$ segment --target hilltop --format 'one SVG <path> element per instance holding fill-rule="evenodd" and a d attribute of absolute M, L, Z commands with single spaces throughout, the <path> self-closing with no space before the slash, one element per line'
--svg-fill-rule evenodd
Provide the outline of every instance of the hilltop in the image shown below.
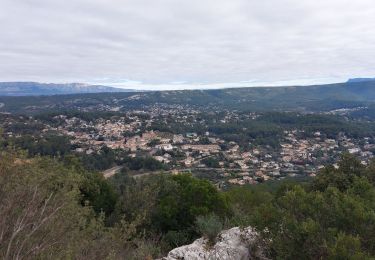
<path fill-rule="evenodd" d="M 47 95 L 67 94 L 82 93 L 89 93 L 112 92 L 120 92 L 133 91 L 128 89 L 122 89 L 104 86 L 98 85 L 92 85 L 80 83 L 75 83 L 59 84 L 49 83 L 27 82 L 0 82 L 0 96 L 24 96 Z"/>
<path fill-rule="evenodd" d="M 4 105 L 0 108 L 1 112 L 16 112 L 27 113 L 61 109 L 108 110 L 115 109 L 119 111 L 125 111 L 130 108 L 140 109 L 158 104 L 169 105 L 182 105 L 200 107 L 206 107 L 212 109 L 230 109 L 260 111 L 275 110 L 308 112 L 371 106 L 375 101 L 375 81 L 364 81 L 360 82 L 352 82 L 325 85 L 303 86 L 269 87 L 236 88 L 209 90 L 184 90 L 137 92 L 131 91 L 119 93 L 114 91 L 127 91 L 113 88 L 75 85 L 70 86 L 62 85 L 63 90 L 59 90 L 61 94 L 68 94 L 74 92 L 77 94 L 48 96 L 18 97 L 0 97 L 0 102 Z M 34 90 L 33 95 L 47 88 L 49 92 L 43 92 L 43 94 L 56 92 L 60 85 L 53 84 L 51 85 L 36 85 L 38 90 Z M 106 93 L 82 93 L 86 91 L 97 92 L 108 92 Z"/>

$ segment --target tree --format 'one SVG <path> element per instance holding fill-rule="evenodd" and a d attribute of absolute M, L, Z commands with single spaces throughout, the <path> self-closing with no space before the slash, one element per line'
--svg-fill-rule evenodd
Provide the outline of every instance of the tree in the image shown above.
<path fill-rule="evenodd" d="M 165 232 L 169 230 L 179 230 L 188 229 L 192 227 L 197 217 L 203 215 L 214 213 L 223 218 L 230 213 L 228 205 L 223 195 L 219 193 L 217 189 L 212 184 L 205 180 L 201 180 L 193 177 L 187 174 L 182 174 L 169 177 L 174 184 L 170 190 L 161 192 L 156 210 L 156 212 L 153 217 L 155 222 L 159 227 L 161 231 Z"/>
<path fill-rule="evenodd" d="M 113 212 L 115 207 L 118 196 L 113 188 L 104 178 L 101 174 L 97 173 L 90 173 L 83 176 L 85 177 L 80 187 L 80 191 L 82 195 L 82 204 L 85 205 L 92 206 L 94 210 L 97 214 L 104 212 L 107 217 Z"/>
<path fill-rule="evenodd" d="M 218 168 L 220 167 L 219 162 L 216 158 L 209 157 L 204 159 L 201 162 L 207 166 L 207 167 L 212 168 Z"/>
<path fill-rule="evenodd" d="M 43 158 L 30 159 L 13 153 L 1 152 L 0 169 L 0 258 L 5 259 L 38 258 L 67 258 L 73 254 L 79 258 L 85 258 L 82 252 L 93 246 L 91 256 L 102 257 L 108 256 L 109 251 L 102 248 L 99 244 L 95 244 L 98 240 L 94 235 L 92 227 L 95 226 L 96 235 L 100 233 L 100 237 L 106 237 L 105 232 L 101 234 L 101 224 L 93 216 L 90 208 L 81 206 L 79 202 L 80 193 L 78 188 L 80 184 L 82 177 L 54 160 Z"/>
<path fill-rule="evenodd" d="M 252 222 L 261 231 L 263 235 L 270 243 L 270 256 L 283 259 L 349 259 L 353 258 L 360 259 L 375 255 L 375 247 L 373 241 L 375 241 L 375 186 L 364 176 L 365 169 L 352 157 L 344 156 L 339 168 L 328 167 L 319 175 L 315 179 L 311 185 L 304 187 L 300 185 L 284 186 L 276 192 L 274 198 L 271 202 L 257 209 L 256 213 L 253 213 Z"/>
<path fill-rule="evenodd" d="M 339 167 L 340 168 L 336 169 L 332 166 L 326 166 L 319 175 L 319 177 L 314 179 L 312 186 L 314 190 L 324 191 L 329 187 L 337 187 L 340 191 L 344 191 L 348 189 L 353 182 L 356 177 L 365 176 L 365 167 L 361 164 L 359 160 L 353 156 L 348 154 L 344 154 L 341 159 L 339 163 Z"/>
<path fill-rule="evenodd" d="M 146 144 L 148 145 L 146 146 L 153 147 L 160 144 L 160 142 L 161 144 L 160 139 L 152 139 L 151 141 Z"/>
<path fill-rule="evenodd" d="M 181 241 L 188 241 L 197 236 L 195 225 L 196 217 L 214 213 L 222 219 L 230 214 L 229 207 L 225 198 L 212 184 L 207 181 L 198 179 L 186 174 L 178 175 L 160 175 L 150 176 L 128 182 L 127 187 L 121 187 L 122 193 L 116 213 L 119 216 L 124 216 L 127 221 L 138 221 L 137 230 L 146 230 L 147 233 L 162 234 L 167 235 L 167 237 L 177 237 Z"/>

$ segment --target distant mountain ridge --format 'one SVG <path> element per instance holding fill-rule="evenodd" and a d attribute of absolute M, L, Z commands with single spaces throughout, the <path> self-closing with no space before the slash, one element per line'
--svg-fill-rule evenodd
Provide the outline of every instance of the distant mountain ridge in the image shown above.
<path fill-rule="evenodd" d="M 267 87 L 231 88 L 223 89 L 193 90 L 153 91 L 130 91 L 119 93 L 119 90 L 102 92 L 99 88 L 97 93 L 87 93 L 75 86 L 75 91 L 81 91 L 76 94 L 62 95 L 49 95 L 45 94 L 37 96 L 24 96 L 0 96 L 0 112 L 24 113 L 37 112 L 54 109 L 61 109 L 78 110 L 83 108 L 94 111 L 100 107 L 104 110 L 115 105 L 117 109 L 140 109 L 157 104 L 161 105 L 205 107 L 209 109 L 233 109 L 245 111 L 298 111 L 302 112 L 321 111 L 329 111 L 338 109 L 369 108 L 375 107 L 375 80 L 369 81 L 307 86 Z M 371 116 L 373 109 L 366 112 Z"/>
<path fill-rule="evenodd" d="M 346 82 L 349 83 L 357 83 L 364 82 L 375 81 L 375 78 L 354 78 L 350 79 Z"/>
<path fill-rule="evenodd" d="M 0 96 L 24 96 L 47 95 L 69 94 L 90 93 L 113 92 L 133 92 L 136 90 L 117 88 L 99 85 L 92 85 L 80 83 L 63 83 L 59 84 L 53 83 L 24 82 L 23 82 L 0 82 Z"/>
<path fill-rule="evenodd" d="M 0 82 L 0 96 L 40 96 L 44 95 L 48 96 L 53 95 L 78 94 L 99 93 L 135 92 L 154 92 L 150 90 L 146 91 L 147 90 L 126 89 L 106 86 L 102 85 L 94 85 L 82 83 L 50 83 L 28 82 Z M 250 94 L 254 89 L 256 93 L 265 91 L 268 92 L 273 88 L 273 92 L 278 93 L 282 90 L 298 88 L 297 92 L 304 91 L 306 87 L 312 90 L 317 88 L 324 93 L 329 89 L 320 89 L 321 87 L 340 86 L 346 87 L 354 85 L 357 85 L 356 90 L 353 94 L 358 94 L 355 92 L 363 92 L 362 86 L 363 87 L 368 90 L 368 84 L 375 83 L 375 78 L 353 78 L 343 83 L 306 86 L 288 86 L 272 87 L 271 89 L 268 87 L 252 87 L 230 88 L 211 89 L 214 92 L 221 90 L 223 92 L 230 92 L 234 89 L 249 89 Z M 173 93 L 180 90 L 172 90 L 168 91 L 162 91 Z M 210 91 L 210 89 L 202 89 L 200 91 Z M 371 95 L 373 91 L 371 86 Z M 365 84 L 365 86 L 361 85 L 356 84 Z M 342 92 L 342 88 L 338 93 Z M 193 90 L 185 90 L 188 91 L 195 91 Z"/>

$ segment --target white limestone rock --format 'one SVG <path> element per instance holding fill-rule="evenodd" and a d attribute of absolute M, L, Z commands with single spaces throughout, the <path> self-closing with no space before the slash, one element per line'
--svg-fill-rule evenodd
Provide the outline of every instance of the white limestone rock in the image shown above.
<path fill-rule="evenodd" d="M 228 230 L 223 231 L 219 234 L 215 245 L 209 247 L 207 239 L 202 238 L 195 240 L 192 244 L 179 247 L 174 249 L 168 253 L 167 257 L 164 257 L 163 260 L 233 260 L 241 260 L 254 259 L 255 254 L 257 259 L 265 259 L 262 255 L 261 251 L 257 245 L 257 242 L 259 237 L 257 232 L 250 227 L 244 228 L 235 227 Z M 253 250 L 258 252 L 250 252 Z"/>

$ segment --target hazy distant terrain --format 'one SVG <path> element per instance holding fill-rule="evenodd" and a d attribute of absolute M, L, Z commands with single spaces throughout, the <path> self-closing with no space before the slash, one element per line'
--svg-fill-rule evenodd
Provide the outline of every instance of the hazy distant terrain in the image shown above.
<path fill-rule="evenodd" d="M 88 93 L 111 92 L 118 92 L 131 91 L 129 90 L 97 85 L 91 85 L 79 83 L 59 84 L 48 83 L 26 82 L 0 82 L 0 96 L 24 96 L 47 95 L 65 94 L 84 93 Z"/>
<path fill-rule="evenodd" d="M 307 112 L 314 111 L 327 111 L 337 109 L 373 106 L 375 99 L 375 81 L 371 80 L 364 81 L 360 80 L 355 80 L 344 83 L 325 85 L 286 87 L 267 87 L 239 88 L 208 90 L 185 90 L 138 92 L 114 92 L 121 90 L 112 88 L 97 86 L 91 86 L 51 84 L 47 85 L 43 84 L 27 85 L 29 83 L 15 84 L 13 90 L 8 83 L 0 83 L 0 89 L 7 89 L 8 96 L 12 93 L 13 97 L 0 96 L 0 103 L 5 104 L 0 108 L 1 112 L 17 112 L 24 113 L 45 111 L 43 110 L 74 109 L 94 111 L 115 109 L 120 111 L 132 108 L 140 108 L 157 104 L 170 105 L 181 105 L 205 107 L 222 109 L 226 108 L 242 110 L 253 110 L 257 111 L 272 110 L 297 111 Z M 33 95 L 38 93 L 52 96 L 22 96 L 14 97 L 23 90 L 22 95 L 26 94 L 27 87 Z M 107 92 L 105 93 L 84 93 L 86 92 Z M 66 95 L 51 95 L 57 93 Z"/>

